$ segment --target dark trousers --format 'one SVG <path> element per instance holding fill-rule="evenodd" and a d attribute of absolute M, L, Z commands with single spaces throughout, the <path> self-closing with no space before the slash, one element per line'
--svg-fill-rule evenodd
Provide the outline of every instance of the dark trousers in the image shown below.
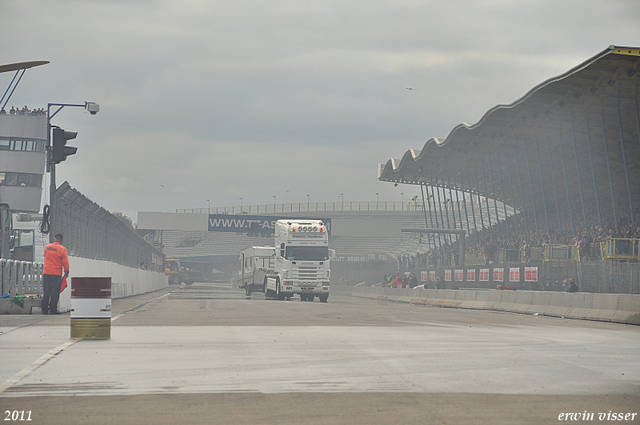
<path fill-rule="evenodd" d="M 51 275 L 43 274 L 43 293 L 44 291 L 43 299 L 41 303 L 41 306 L 43 314 L 51 313 L 56 315 L 59 298 L 62 280 L 62 276 Z"/>

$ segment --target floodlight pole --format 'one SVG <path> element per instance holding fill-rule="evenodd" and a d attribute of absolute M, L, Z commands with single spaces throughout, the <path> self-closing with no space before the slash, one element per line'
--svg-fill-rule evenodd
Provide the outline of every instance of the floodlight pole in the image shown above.
<path fill-rule="evenodd" d="M 99 106 L 94 102 L 86 102 L 82 104 L 47 103 L 47 144 L 46 148 L 47 156 L 47 170 L 50 174 L 50 189 L 49 212 L 49 225 L 50 223 L 49 240 L 51 244 L 54 240 L 54 236 L 56 233 L 54 230 L 54 199 L 56 188 L 55 169 L 55 165 L 52 160 L 51 131 L 51 119 L 66 106 L 73 107 L 80 107 L 84 108 L 94 115 L 98 112 Z M 51 107 L 58 107 L 52 115 L 51 113 Z"/>

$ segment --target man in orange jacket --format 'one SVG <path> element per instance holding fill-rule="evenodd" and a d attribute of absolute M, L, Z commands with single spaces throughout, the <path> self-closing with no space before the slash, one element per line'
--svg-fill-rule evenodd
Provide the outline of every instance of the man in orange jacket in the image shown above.
<path fill-rule="evenodd" d="M 56 234 L 54 238 L 54 242 L 46 246 L 44 254 L 43 287 L 44 296 L 41 305 L 43 314 L 58 314 L 57 308 L 60 292 L 62 280 L 62 276 L 63 270 L 65 279 L 69 274 L 69 262 L 66 248 L 62 246 L 63 234 Z"/>

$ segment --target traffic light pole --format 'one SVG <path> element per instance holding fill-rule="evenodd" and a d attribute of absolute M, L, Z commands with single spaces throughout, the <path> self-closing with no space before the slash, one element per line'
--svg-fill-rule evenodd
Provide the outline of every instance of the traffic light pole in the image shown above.
<path fill-rule="evenodd" d="M 51 125 L 51 119 L 66 106 L 73 107 L 80 107 L 84 108 L 94 115 L 99 111 L 99 106 L 93 102 L 86 102 L 83 104 L 74 104 L 52 103 L 48 103 L 47 110 L 47 145 L 46 149 L 47 153 L 47 170 L 50 174 L 50 185 L 49 208 L 49 225 L 50 223 L 49 240 L 52 244 L 54 240 L 54 236 L 56 233 L 54 226 L 55 221 L 54 220 L 55 211 L 54 206 L 54 199 L 56 188 L 56 181 L 55 164 L 52 160 Z M 51 107 L 58 107 L 52 115 L 51 113 Z"/>

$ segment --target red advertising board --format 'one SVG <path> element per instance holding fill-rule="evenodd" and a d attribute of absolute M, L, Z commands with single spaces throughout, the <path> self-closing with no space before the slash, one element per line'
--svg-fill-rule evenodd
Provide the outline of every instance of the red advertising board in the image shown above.
<path fill-rule="evenodd" d="M 467 281 L 475 281 L 476 279 L 476 270 L 474 269 L 468 269 L 467 272 Z"/>
<path fill-rule="evenodd" d="M 517 268 L 510 268 L 509 271 L 509 281 L 512 282 L 519 282 L 520 280 L 520 269 L 519 267 Z"/>
<path fill-rule="evenodd" d="M 494 268 L 493 271 L 493 281 L 496 282 L 503 282 L 504 280 L 504 268 Z"/>
<path fill-rule="evenodd" d="M 452 271 L 450 270 L 445 270 L 444 273 L 444 280 L 450 282 L 452 279 Z"/>
<path fill-rule="evenodd" d="M 456 269 L 454 275 L 455 282 L 456 281 L 463 281 L 464 279 L 464 270 L 460 270 Z"/>
<path fill-rule="evenodd" d="M 480 269 L 479 272 L 479 281 L 484 282 L 488 282 L 489 280 L 490 273 L 489 269 Z"/>
<path fill-rule="evenodd" d="M 528 282 L 538 282 L 538 267 L 525 267 L 525 281 Z"/>

